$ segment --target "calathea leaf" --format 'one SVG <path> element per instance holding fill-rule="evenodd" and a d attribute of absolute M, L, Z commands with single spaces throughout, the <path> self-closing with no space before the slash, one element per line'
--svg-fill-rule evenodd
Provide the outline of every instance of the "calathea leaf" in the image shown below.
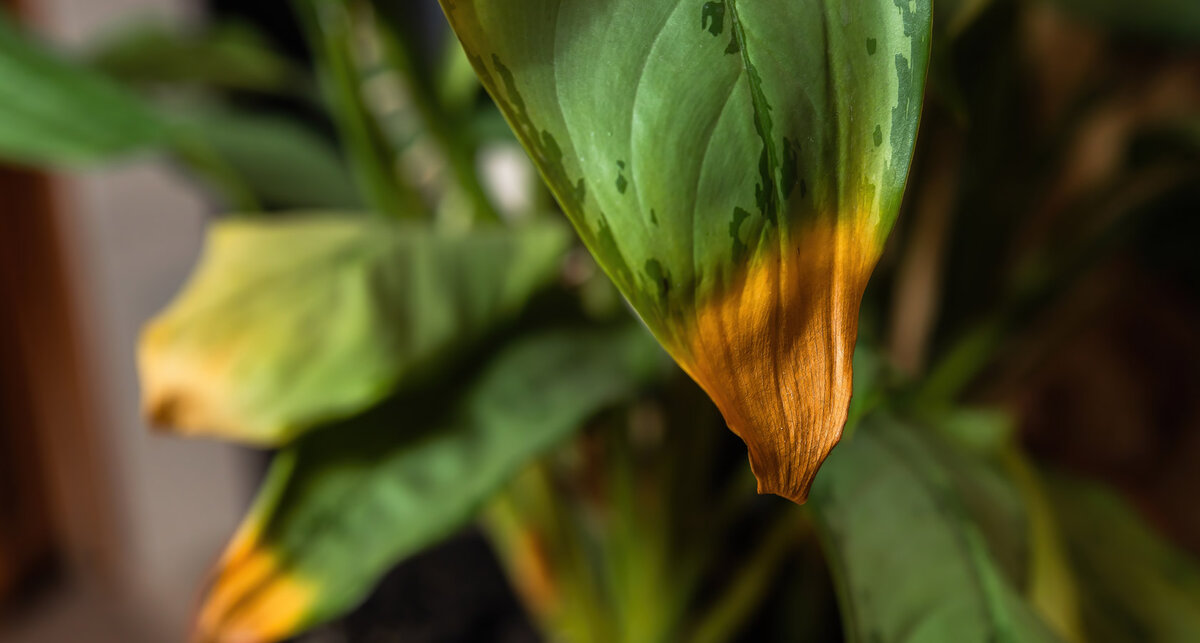
<path fill-rule="evenodd" d="M 199 641 L 206 643 L 266 642 L 281 639 L 344 612 L 362 599 L 393 564 L 439 540 L 471 519 L 478 507 L 527 462 L 571 434 L 595 412 L 635 394 L 640 387 L 672 370 L 669 362 L 643 328 L 630 326 L 614 330 L 556 331 L 528 337 L 500 351 L 462 390 L 442 395 L 399 396 L 364 415 L 306 436 L 278 456 L 257 501 L 219 566 L 197 623 Z"/>
<path fill-rule="evenodd" d="M 489 329 L 516 313 L 533 293 L 554 275 L 570 235 L 563 226 L 543 223 L 517 229 L 489 228 L 462 234 L 441 233 L 417 224 L 401 224 L 360 216 L 309 215 L 267 220 L 231 219 L 213 226 L 206 253 L 190 284 L 162 315 L 148 323 L 138 351 L 145 410 L 154 423 L 186 434 L 216 436 L 260 445 L 280 445 L 321 423 L 352 416 L 423 375 Z"/>
<path fill-rule="evenodd" d="M 862 292 L 898 210 L 912 154 L 928 60 L 930 9 L 929 0 L 813 1 L 809 2 L 634 0 L 443 0 L 443 7 L 477 71 L 591 251 L 675 359 L 716 401 L 731 428 L 746 441 L 760 490 L 803 501 L 816 469 L 840 437 L 850 395 L 851 361 Z"/>

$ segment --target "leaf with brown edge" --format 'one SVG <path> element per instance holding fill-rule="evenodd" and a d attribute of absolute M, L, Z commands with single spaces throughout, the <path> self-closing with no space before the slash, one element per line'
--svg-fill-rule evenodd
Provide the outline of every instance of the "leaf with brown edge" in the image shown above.
<path fill-rule="evenodd" d="M 760 490 L 803 502 L 816 470 L 841 435 L 851 391 L 851 363 L 861 296 L 899 209 L 912 156 L 928 63 L 931 9 L 929 0 L 886 0 L 789 2 L 640 0 L 443 0 L 443 8 L 477 71 L 590 250 L 669 352 L 717 403 L 732 430 L 746 441 Z"/>
<path fill-rule="evenodd" d="M 516 229 L 484 228 L 462 234 L 441 232 L 428 227 L 354 216 L 300 215 L 266 220 L 227 220 L 212 226 L 207 250 L 190 284 L 164 313 L 149 323 L 142 334 L 139 357 L 145 411 L 154 424 L 188 435 L 218 437 L 259 445 L 282 445 L 318 425 L 354 415 L 422 377 L 517 312 L 536 291 L 554 277 L 570 238 L 568 229 L 552 223 L 533 224 Z"/>
<path fill-rule="evenodd" d="M 396 563 L 443 538 L 472 518 L 480 506 L 525 464 L 577 431 L 596 412 L 630 398 L 674 369 L 644 328 L 628 324 L 623 328 L 549 331 L 525 337 L 500 350 L 457 390 L 398 396 L 362 415 L 304 436 L 277 456 L 257 501 L 216 570 L 196 622 L 196 640 L 205 643 L 264 643 L 280 640 L 335 617 L 354 607 Z"/>

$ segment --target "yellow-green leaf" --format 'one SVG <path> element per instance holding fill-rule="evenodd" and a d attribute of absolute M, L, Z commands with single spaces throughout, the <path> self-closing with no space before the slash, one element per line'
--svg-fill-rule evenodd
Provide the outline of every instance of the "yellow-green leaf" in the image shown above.
<path fill-rule="evenodd" d="M 570 233 L 558 225 L 540 224 L 513 230 L 490 228 L 463 234 L 440 233 L 425 227 L 352 216 L 299 216 L 272 220 L 229 220 L 213 225 L 205 255 L 189 285 L 172 305 L 145 328 L 139 352 L 145 411 L 154 423 L 191 435 L 215 436 L 263 445 L 283 444 L 315 425 L 356 414 L 435 367 L 501 321 L 514 315 L 534 292 L 554 275 Z"/>
<path fill-rule="evenodd" d="M 444 9 L 477 71 L 591 251 L 675 359 L 715 399 L 730 427 L 746 441 L 760 490 L 803 501 L 816 469 L 840 436 L 850 395 L 851 362 L 861 295 L 898 211 L 912 154 L 928 61 L 930 10 L 929 0 L 828 0 L 805 2 L 634 0 L 443 0 Z"/>

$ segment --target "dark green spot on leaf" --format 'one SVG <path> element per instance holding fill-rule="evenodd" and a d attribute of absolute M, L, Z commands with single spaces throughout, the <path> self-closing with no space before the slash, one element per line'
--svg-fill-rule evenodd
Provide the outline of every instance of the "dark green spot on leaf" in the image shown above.
<path fill-rule="evenodd" d="M 784 198 L 788 198 L 793 193 L 799 178 L 799 158 L 800 146 L 796 143 L 786 138 L 783 140 L 784 146 L 784 154 L 783 163 L 781 171 L 781 186 Z"/>
<path fill-rule="evenodd" d="M 666 299 L 670 289 L 670 285 L 669 274 L 665 272 L 660 262 L 654 258 L 646 262 L 644 268 L 645 273 L 652 283 L 656 285 L 658 289 L 658 296 L 662 299 Z"/>
<path fill-rule="evenodd" d="M 735 260 L 741 259 L 745 254 L 748 249 L 747 245 L 741 240 L 739 232 L 741 224 L 750 217 L 750 213 L 743 208 L 737 207 L 733 213 L 733 220 L 731 221 L 729 231 L 732 238 L 732 252 Z"/>
<path fill-rule="evenodd" d="M 707 2 L 703 5 L 702 12 L 702 29 L 707 29 L 714 36 L 718 36 L 723 32 L 724 28 L 725 4 L 723 0 L 718 2 Z"/>

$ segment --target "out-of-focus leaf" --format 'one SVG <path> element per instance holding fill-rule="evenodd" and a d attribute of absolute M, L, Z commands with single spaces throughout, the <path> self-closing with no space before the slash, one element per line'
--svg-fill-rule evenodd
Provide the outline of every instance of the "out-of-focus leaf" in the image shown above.
<path fill-rule="evenodd" d="M 0 10 L 0 158 L 28 164 L 79 165 L 103 161 L 162 144 L 167 140 L 167 128 L 157 112 L 96 72 L 67 60 L 24 34 Z"/>
<path fill-rule="evenodd" d="M 1192 0 L 1051 0 L 1056 4 L 1083 19 L 1115 32 L 1161 41 L 1200 44 L 1200 3 Z"/>
<path fill-rule="evenodd" d="M 481 504 L 525 463 L 574 432 L 590 415 L 635 393 L 639 387 L 670 369 L 668 360 L 644 329 L 630 326 L 618 330 L 553 332 L 527 338 L 499 352 L 456 400 L 421 397 L 394 400 L 365 415 L 303 438 L 277 458 L 261 495 L 220 565 L 197 624 L 201 642 L 274 641 L 333 617 L 357 604 L 392 565 L 452 532 L 471 519 Z"/>
<path fill-rule="evenodd" d="M 850 395 L 852 355 L 862 292 L 898 211 L 911 159 L 927 70 L 931 10 L 929 1 L 796 2 L 636 0 L 601 2 L 557 0 L 443 0 L 442 4 L 483 83 L 499 105 L 591 251 L 666 348 L 715 400 L 730 427 L 746 441 L 761 490 L 803 501 L 817 467 L 841 435 Z"/>
<path fill-rule="evenodd" d="M 237 113 L 210 113 L 190 117 L 183 123 L 236 173 L 262 203 L 271 208 L 292 208 L 341 209 L 361 207 L 362 201 L 346 166 L 332 145 L 298 123 L 285 118 Z"/>
<path fill-rule="evenodd" d="M 91 51 L 92 63 L 99 69 L 124 82 L 148 86 L 197 85 L 225 89 L 280 93 L 293 93 L 301 89 L 311 89 L 311 82 L 286 58 L 274 50 L 259 33 L 247 25 L 235 23 L 220 24 L 203 31 L 184 31 L 158 22 L 142 22 L 107 37 Z"/>
<path fill-rule="evenodd" d="M 1021 642 L 1056 641 L 1055 637 L 1021 598 L 1013 580 L 1007 576 L 993 554 L 963 489 L 963 474 L 970 475 L 970 468 L 952 472 L 938 451 L 948 446 L 878 413 L 864 420 L 853 436 L 834 451 L 814 484 L 812 499 L 817 522 L 839 594 L 850 641 L 884 643 L 906 641 L 926 643 Z M 971 456 L 960 452 L 952 459 L 966 466 Z"/>
<path fill-rule="evenodd" d="M 521 308 L 528 298 L 554 275 L 570 237 L 563 227 L 544 223 L 515 230 L 492 228 L 461 234 L 440 233 L 418 225 L 397 224 L 366 217 L 303 216 L 280 220 L 229 220 L 213 226 L 205 256 L 187 288 L 143 333 L 139 355 L 146 412 L 155 423 L 187 434 L 223 437 L 254 444 L 282 445 L 313 426 L 355 415 L 433 368 Z"/>
<path fill-rule="evenodd" d="M 1048 490 L 1055 507 L 1058 520 L 1067 535 L 1069 548 L 1082 594 L 1085 623 L 1089 640 L 1098 643 L 1180 643 L 1200 641 L 1200 563 L 1152 529 L 1138 513 L 1114 492 L 1097 484 L 1063 475 L 1049 476 Z"/>

